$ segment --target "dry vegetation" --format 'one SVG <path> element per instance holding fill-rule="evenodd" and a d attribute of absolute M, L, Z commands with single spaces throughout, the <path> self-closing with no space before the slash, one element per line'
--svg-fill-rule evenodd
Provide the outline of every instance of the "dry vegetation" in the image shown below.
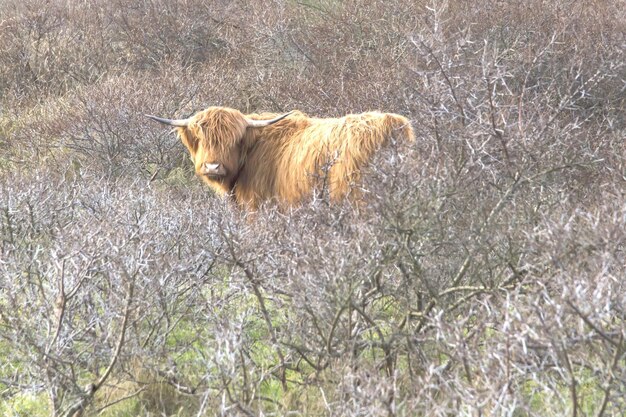
<path fill-rule="evenodd" d="M 278 0 L 274 1 L 126 0 L 5 0 L 0 5 L 0 414 L 8 416 L 209 416 L 314 415 L 341 416 L 618 416 L 626 414 L 626 8 L 622 0 L 490 1 Z M 376 109 L 404 114 L 412 120 L 418 141 L 382 152 L 364 182 L 365 205 L 330 205 L 324 193 L 288 213 L 266 206 L 252 218 L 216 197 L 193 176 L 184 148 L 169 132 L 141 116 L 145 113 L 179 117 L 216 103 L 249 112 L 301 110 L 320 117 Z"/>

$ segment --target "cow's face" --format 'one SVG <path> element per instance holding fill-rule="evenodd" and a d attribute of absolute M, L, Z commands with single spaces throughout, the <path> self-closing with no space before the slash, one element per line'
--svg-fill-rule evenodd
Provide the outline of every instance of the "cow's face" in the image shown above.
<path fill-rule="evenodd" d="M 249 119 L 237 110 L 223 107 L 210 107 L 186 119 L 167 119 L 150 115 L 146 116 L 156 121 L 175 127 L 183 143 L 187 148 L 194 164 L 196 173 L 209 183 L 223 190 L 231 189 L 243 165 L 250 143 L 246 143 L 248 129 L 259 129 L 273 124 L 287 117 L 291 112 L 281 115 L 269 120 L 261 120 Z"/>
<path fill-rule="evenodd" d="M 243 163 L 242 156 L 243 139 L 248 125 L 245 118 L 239 111 L 221 108 L 210 108 L 191 117 L 187 127 L 179 128 L 179 134 L 183 143 L 188 149 L 195 168 L 196 174 L 207 180 L 221 182 L 228 187 L 237 175 Z"/>

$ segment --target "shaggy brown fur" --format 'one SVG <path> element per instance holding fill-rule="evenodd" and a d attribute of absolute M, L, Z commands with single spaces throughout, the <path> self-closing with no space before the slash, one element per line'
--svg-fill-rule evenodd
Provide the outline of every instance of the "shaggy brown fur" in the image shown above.
<path fill-rule="evenodd" d="M 254 209 L 265 200 L 274 199 L 283 204 L 291 205 L 298 204 L 319 182 L 315 178 L 324 178 L 332 199 L 336 200 L 348 194 L 352 186 L 360 177 L 361 170 L 376 151 L 394 136 L 407 140 L 414 140 L 414 135 L 410 122 L 403 116 L 389 113 L 371 112 L 327 119 L 311 118 L 300 112 L 294 112 L 287 117 L 271 125 L 262 128 L 248 127 L 245 119 L 264 120 L 275 118 L 276 114 L 253 114 L 245 116 L 237 110 L 221 107 L 211 107 L 190 117 L 188 126 L 176 128 L 181 140 L 189 150 L 198 175 L 220 194 L 231 193 L 238 204 Z M 224 169 L 223 175 L 204 175 L 204 163 L 219 163 Z"/>

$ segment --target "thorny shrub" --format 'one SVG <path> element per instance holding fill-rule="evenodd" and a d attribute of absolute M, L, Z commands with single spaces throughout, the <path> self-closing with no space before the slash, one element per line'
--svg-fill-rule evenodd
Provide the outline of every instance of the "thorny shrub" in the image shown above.
<path fill-rule="evenodd" d="M 626 195 L 624 11 L 617 2 L 477 2 L 331 1 L 215 2 L 150 0 L 139 2 L 5 2 L 0 8 L 0 353 L 0 410 L 7 415 L 289 415 L 623 415 L 626 411 L 625 273 Z M 363 201 L 330 204 L 323 189 L 300 207 L 280 211 L 270 204 L 250 215 L 215 197 L 193 178 L 184 149 L 168 131 L 144 119 L 145 112 L 176 118 L 216 103 L 247 111 L 301 109 L 313 115 L 326 116 L 376 108 L 401 113 L 412 119 L 418 139 L 414 144 L 396 143 L 377 155 L 360 186 Z"/>

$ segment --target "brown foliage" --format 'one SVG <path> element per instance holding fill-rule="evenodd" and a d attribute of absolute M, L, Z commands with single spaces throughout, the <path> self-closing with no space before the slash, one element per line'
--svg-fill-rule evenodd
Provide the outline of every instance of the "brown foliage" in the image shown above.
<path fill-rule="evenodd" d="M 95 0 L 9 1 L 0 8 L 0 415 L 65 415 L 75 410 L 106 415 L 277 415 L 412 416 L 416 415 L 617 416 L 626 413 L 625 186 L 626 170 L 625 9 L 618 0 L 496 2 L 320 0 L 306 1 Z M 357 187 L 367 204 L 354 208 L 347 200 L 328 205 L 325 198 L 303 197 L 301 205 L 280 211 L 270 204 L 260 206 L 254 222 L 195 181 L 184 147 L 172 135 L 147 122 L 143 114 L 166 114 L 184 118 L 216 103 L 251 115 L 268 108 L 280 114 L 295 108 L 323 117 L 390 108 L 410 119 L 417 140 L 393 142 L 374 153 Z"/>

